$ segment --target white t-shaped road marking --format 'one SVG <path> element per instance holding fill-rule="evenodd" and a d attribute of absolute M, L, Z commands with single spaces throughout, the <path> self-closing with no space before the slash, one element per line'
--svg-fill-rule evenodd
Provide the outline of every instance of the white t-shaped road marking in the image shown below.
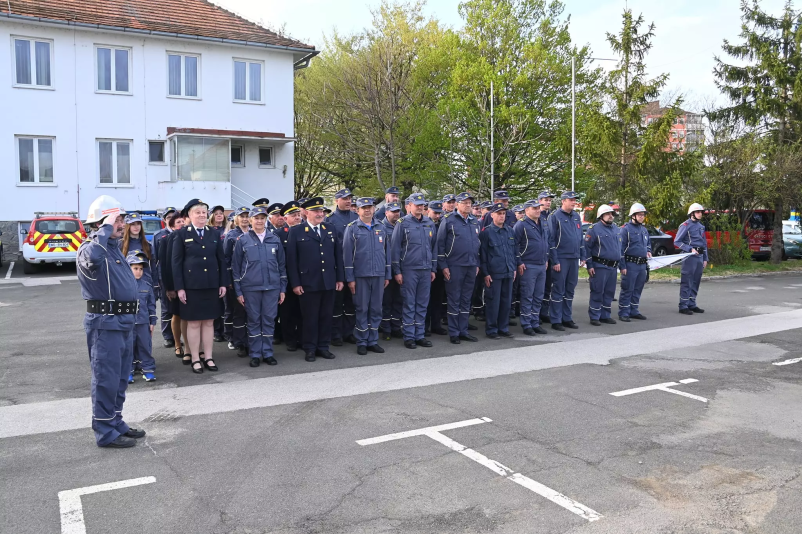
<path fill-rule="evenodd" d="M 516 472 L 500 463 L 485 456 L 449 438 L 441 433 L 443 431 L 485 423 L 493 421 L 486 417 L 474 419 L 386 435 L 357 441 L 359 445 L 364 446 L 416 436 L 426 436 L 467 457 L 499 475 L 504 477 L 555 503 L 589 521 L 595 521 L 603 517 L 601 514 L 544 485 Z"/>
<path fill-rule="evenodd" d="M 678 382 L 671 382 L 652 385 L 615 392 L 609 394 L 617 397 L 630 395 L 641 392 L 658 390 L 686 397 L 703 402 L 707 403 L 708 399 L 703 397 L 691 394 L 686 392 L 670 389 L 672 386 L 676 386 L 680 384 L 686 384 L 698 382 L 698 380 L 691 378 L 681 380 Z"/>
<path fill-rule="evenodd" d="M 81 500 L 81 496 L 84 495 L 147 484 L 157 482 L 154 476 L 145 477 L 80 488 L 58 492 L 60 506 L 61 524 L 61 530 L 62 534 L 86 534 L 86 529 L 84 520 Z"/>

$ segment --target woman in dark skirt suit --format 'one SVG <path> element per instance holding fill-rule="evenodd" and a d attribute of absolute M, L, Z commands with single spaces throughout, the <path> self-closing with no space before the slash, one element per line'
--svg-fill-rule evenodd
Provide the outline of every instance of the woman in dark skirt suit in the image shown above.
<path fill-rule="evenodd" d="M 171 327 L 175 341 L 175 356 L 182 358 L 184 365 L 190 365 L 191 359 L 189 354 L 185 354 L 183 349 L 188 346 L 186 331 L 187 327 L 186 321 L 182 321 L 179 315 L 179 300 L 174 285 L 172 270 L 172 254 L 174 238 L 177 230 L 183 228 L 185 218 L 183 212 L 174 212 L 167 220 L 168 233 L 159 239 L 163 241 L 158 248 L 159 271 L 161 278 L 161 287 L 166 293 L 169 311 L 172 316 Z"/>
<path fill-rule="evenodd" d="M 228 272 L 225 266 L 222 242 L 219 232 L 206 225 L 208 218 L 208 205 L 197 199 L 192 199 L 183 209 L 189 220 L 184 227 L 176 231 L 172 243 L 172 266 L 173 284 L 179 300 L 179 316 L 187 322 L 187 338 L 192 361 L 192 370 L 196 373 L 203 373 L 204 366 L 211 371 L 219 370 L 212 358 L 214 331 L 213 323 L 215 319 L 221 316 L 221 299 L 225 294 L 228 282 Z M 205 360 L 200 358 L 199 350 L 201 343 L 207 352 Z"/>

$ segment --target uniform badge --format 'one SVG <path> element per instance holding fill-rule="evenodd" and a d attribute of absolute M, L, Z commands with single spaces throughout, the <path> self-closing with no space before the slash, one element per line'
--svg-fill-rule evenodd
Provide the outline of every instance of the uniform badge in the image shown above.
<path fill-rule="evenodd" d="M 382 243 L 383 241 L 383 240 L 382 236 L 379 236 L 379 242 Z"/>
<path fill-rule="evenodd" d="M 309 231 L 309 227 L 305 227 L 305 231 L 308 232 Z"/>
<path fill-rule="evenodd" d="M 429 234 L 430 237 L 432 237 L 432 231 L 430 231 Z"/>
<path fill-rule="evenodd" d="M 581 227 L 580 223 L 577 223 L 577 228 L 579 229 Z"/>

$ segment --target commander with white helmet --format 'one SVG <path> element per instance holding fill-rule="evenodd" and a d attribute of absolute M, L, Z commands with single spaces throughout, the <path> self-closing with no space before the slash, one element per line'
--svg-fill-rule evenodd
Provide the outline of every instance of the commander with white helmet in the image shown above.
<path fill-rule="evenodd" d="M 621 260 L 620 230 L 613 222 L 614 210 L 610 205 L 604 204 L 597 210 L 597 223 L 590 226 L 585 236 L 584 257 L 590 278 L 589 316 L 591 325 L 598 326 L 602 324 L 617 324 L 611 316 L 611 308 L 616 286 L 617 276 L 617 269 L 621 268 L 622 274 L 626 274 L 626 269 Z"/>
<path fill-rule="evenodd" d="M 647 211 L 641 203 L 634 203 L 629 210 L 630 221 L 621 228 L 621 243 L 622 261 L 627 273 L 621 276 L 621 289 L 618 308 L 619 319 L 624 322 L 631 322 L 631 319 L 646 320 L 645 316 L 640 313 L 639 305 L 642 292 L 648 275 L 647 262 L 652 255 L 650 237 L 644 223 Z"/>
<path fill-rule="evenodd" d="M 701 221 L 704 211 L 703 205 L 696 203 L 692 203 L 688 210 L 689 219 L 680 225 L 673 244 L 684 252 L 693 254 L 685 259 L 682 264 L 680 290 L 679 313 L 687 315 L 705 312 L 697 306 L 696 299 L 700 285 L 703 271 L 707 267 L 708 255 L 705 228 Z"/>
<path fill-rule="evenodd" d="M 93 409 L 92 425 L 98 446 L 114 448 L 133 447 L 136 443 L 135 439 L 145 436 L 144 430 L 129 427 L 123 420 L 122 412 L 133 356 L 133 332 L 138 303 L 136 280 L 119 246 L 124 227 L 123 216 L 125 212 L 118 200 L 103 194 L 90 205 L 86 222 L 95 228 L 80 246 L 77 253 L 77 269 L 83 297 L 87 302 L 87 310 L 84 321 L 92 373 L 91 394 Z"/>

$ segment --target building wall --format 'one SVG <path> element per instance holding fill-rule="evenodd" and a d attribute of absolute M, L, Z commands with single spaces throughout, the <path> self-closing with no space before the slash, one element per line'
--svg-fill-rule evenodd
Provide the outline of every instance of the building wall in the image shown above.
<path fill-rule="evenodd" d="M 170 182 L 170 165 L 148 164 L 148 140 L 166 140 L 168 127 L 277 132 L 293 136 L 293 59 L 290 53 L 243 46 L 236 46 L 53 26 L 4 21 L 0 23 L 0 102 L 4 102 L 0 130 L 0 221 L 30 221 L 33 211 L 78 211 L 83 218 L 91 201 L 102 193 L 116 197 L 126 209 L 156 209 L 169 204 L 179 204 L 194 197 L 231 207 L 233 187 L 257 196 L 266 196 L 279 200 L 293 197 L 293 144 L 246 141 L 248 159 L 244 168 L 232 169 L 232 184 L 212 182 Z M 51 68 L 53 90 L 15 88 L 12 36 L 53 39 L 54 59 Z M 32 185 L 19 183 L 15 135 L 54 136 L 54 184 Z M 95 44 L 131 47 L 132 74 L 130 81 L 132 95 L 96 94 Z M 132 140 L 131 185 L 99 185 L 96 142 L 100 138 Z M 200 54 L 199 100 L 167 97 L 167 51 Z M 264 61 L 263 104 L 233 103 L 233 57 Z M 257 150 L 260 145 L 274 146 L 275 169 L 258 169 Z M 11 237 L 4 233 L 3 242 L 8 243 Z M 170 158 L 169 142 L 166 148 L 166 159 Z"/>

